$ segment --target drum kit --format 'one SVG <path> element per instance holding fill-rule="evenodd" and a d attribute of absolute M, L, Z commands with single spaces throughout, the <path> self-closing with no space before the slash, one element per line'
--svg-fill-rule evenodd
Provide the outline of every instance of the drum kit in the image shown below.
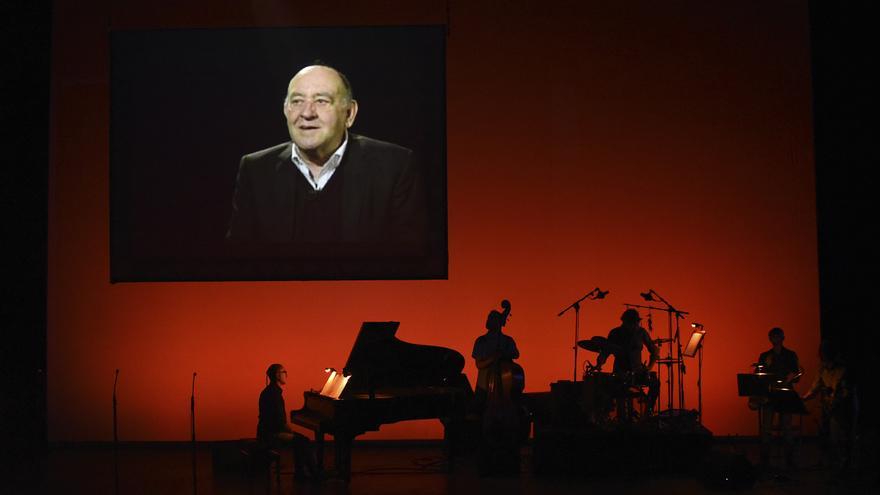
<path fill-rule="evenodd" d="M 656 397 L 651 397 L 648 390 L 651 382 L 657 380 L 656 372 L 645 369 L 612 373 L 604 372 L 586 360 L 582 380 L 582 408 L 589 413 L 592 422 L 601 423 L 616 419 L 620 421 L 634 420 L 636 416 L 632 408 L 633 399 L 640 407 L 638 416 L 645 417 L 653 408 Z M 595 336 L 591 338 L 578 341 L 577 345 L 583 349 L 600 354 L 615 354 L 621 350 L 618 346 L 608 341 L 605 337 Z M 612 419 L 612 413 L 617 414 Z"/>
<path fill-rule="evenodd" d="M 584 301 L 604 299 L 609 292 L 597 288 L 570 304 L 556 315 L 561 317 L 573 309 L 575 314 L 574 344 L 572 348 L 574 355 L 574 367 L 570 386 L 583 391 L 581 402 L 588 415 L 607 419 L 607 413 L 611 411 L 613 404 L 617 404 L 617 415 L 621 420 L 632 419 L 635 415 L 632 410 L 633 400 L 641 404 L 642 416 L 651 415 L 655 407 L 660 408 L 659 398 L 661 386 L 666 390 L 666 409 L 672 412 L 677 405 L 678 410 L 685 410 L 684 385 L 685 357 L 699 356 L 698 405 L 697 417 L 702 419 L 702 339 L 692 337 L 688 347 L 691 353 L 683 352 L 680 323 L 689 313 L 673 306 L 652 288 L 639 295 L 652 305 L 625 303 L 627 311 L 646 309 L 648 313 L 648 332 L 653 332 L 651 315 L 653 311 L 667 313 L 667 338 L 651 339 L 658 352 L 663 348 L 667 351 L 665 356 L 655 361 L 660 366 L 654 371 L 643 368 L 625 372 L 607 373 L 587 361 L 584 365 L 582 376 L 583 386 L 578 388 L 578 348 L 604 355 L 621 355 L 624 350 L 603 336 L 596 336 L 583 340 L 579 338 L 580 326 L 579 311 Z M 694 328 L 701 338 L 706 333 L 701 324 L 693 323 Z M 620 404 L 626 405 L 625 411 L 621 409 Z"/>

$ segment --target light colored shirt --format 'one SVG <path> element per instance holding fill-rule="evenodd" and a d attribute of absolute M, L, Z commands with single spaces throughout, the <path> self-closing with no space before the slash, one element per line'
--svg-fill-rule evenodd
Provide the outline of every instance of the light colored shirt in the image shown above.
<path fill-rule="evenodd" d="M 806 395 L 810 397 L 818 393 L 822 393 L 823 404 L 827 406 L 831 406 L 847 398 L 848 392 L 845 382 L 845 369 L 841 366 L 833 366 L 823 365 L 820 369 L 818 374 L 810 389 Z"/>
<path fill-rule="evenodd" d="M 340 164 L 346 150 L 348 139 L 348 135 L 346 131 L 345 137 L 342 143 L 339 147 L 323 166 L 318 177 L 313 177 L 306 163 L 300 156 L 300 152 L 296 145 L 292 143 L 293 149 L 291 156 L 292 161 L 296 167 L 306 179 L 316 192 L 322 190 L 333 175 L 336 169 Z"/>

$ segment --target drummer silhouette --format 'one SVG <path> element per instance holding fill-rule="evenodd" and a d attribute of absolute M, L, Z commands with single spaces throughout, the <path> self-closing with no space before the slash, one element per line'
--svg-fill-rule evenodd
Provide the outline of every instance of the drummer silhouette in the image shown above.
<path fill-rule="evenodd" d="M 645 403 L 645 415 L 651 415 L 659 393 L 659 381 L 655 374 L 650 373 L 659 355 L 659 350 L 651 339 L 649 333 L 640 325 L 641 317 L 636 309 L 630 308 L 624 311 L 620 317 L 622 324 L 609 332 L 606 343 L 598 355 L 596 368 L 600 371 L 610 354 L 614 356 L 613 373 L 622 379 L 625 385 L 629 387 L 648 386 L 648 392 Z M 617 411 L 618 419 L 624 421 L 630 421 L 634 419 L 631 396 L 625 395 L 617 398 Z M 650 355 L 648 363 L 644 364 L 641 357 L 643 347 L 648 349 Z"/>

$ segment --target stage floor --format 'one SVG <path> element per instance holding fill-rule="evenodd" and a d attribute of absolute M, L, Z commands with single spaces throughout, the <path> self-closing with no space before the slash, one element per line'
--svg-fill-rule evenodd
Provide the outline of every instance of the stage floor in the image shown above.
<path fill-rule="evenodd" d="M 280 488 L 273 477 L 270 482 L 261 474 L 250 480 L 241 470 L 225 468 L 216 472 L 212 461 L 218 445 L 200 444 L 196 457 L 196 490 L 193 489 L 192 451 L 186 444 L 131 444 L 120 447 L 118 458 L 118 493 L 127 495 L 248 494 L 278 493 L 293 494 L 462 494 L 500 495 L 533 493 L 546 495 L 595 493 L 622 494 L 666 494 L 733 493 L 734 489 L 711 487 L 695 473 L 678 473 L 610 474 L 590 477 L 538 475 L 531 472 L 531 450 L 527 447 L 522 450 L 522 474 L 512 477 L 486 477 L 479 474 L 474 453 L 456 458 L 453 473 L 447 473 L 440 444 L 395 443 L 391 444 L 361 443 L 355 445 L 352 454 L 353 475 L 350 484 L 332 479 L 319 482 L 300 482 L 293 479 L 292 457 L 283 458 Z M 107 445 L 50 446 L 44 460 L 37 485 L 17 488 L 13 493 L 77 494 L 116 494 L 114 455 L 112 447 Z M 877 493 L 876 477 L 852 475 L 849 480 L 833 481 L 829 470 L 816 467 L 820 456 L 814 443 L 806 441 L 799 448 L 796 468 L 789 471 L 773 470 L 759 474 L 753 486 L 735 493 L 782 494 Z M 716 442 L 712 451 L 743 456 L 753 462 L 757 460 L 758 448 L 755 442 L 739 441 Z"/>

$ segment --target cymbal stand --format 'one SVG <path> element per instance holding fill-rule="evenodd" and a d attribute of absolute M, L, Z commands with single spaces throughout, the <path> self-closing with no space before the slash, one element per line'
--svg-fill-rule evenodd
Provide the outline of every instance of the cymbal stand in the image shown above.
<path fill-rule="evenodd" d="M 571 309 L 575 309 L 575 329 L 573 347 L 574 357 L 573 382 L 577 381 L 578 362 L 577 359 L 579 335 L 579 319 L 580 303 L 585 300 L 589 299 L 590 300 L 603 299 L 611 291 L 603 291 L 597 287 L 587 294 L 569 305 L 556 315 L 560 317 Z"/>

